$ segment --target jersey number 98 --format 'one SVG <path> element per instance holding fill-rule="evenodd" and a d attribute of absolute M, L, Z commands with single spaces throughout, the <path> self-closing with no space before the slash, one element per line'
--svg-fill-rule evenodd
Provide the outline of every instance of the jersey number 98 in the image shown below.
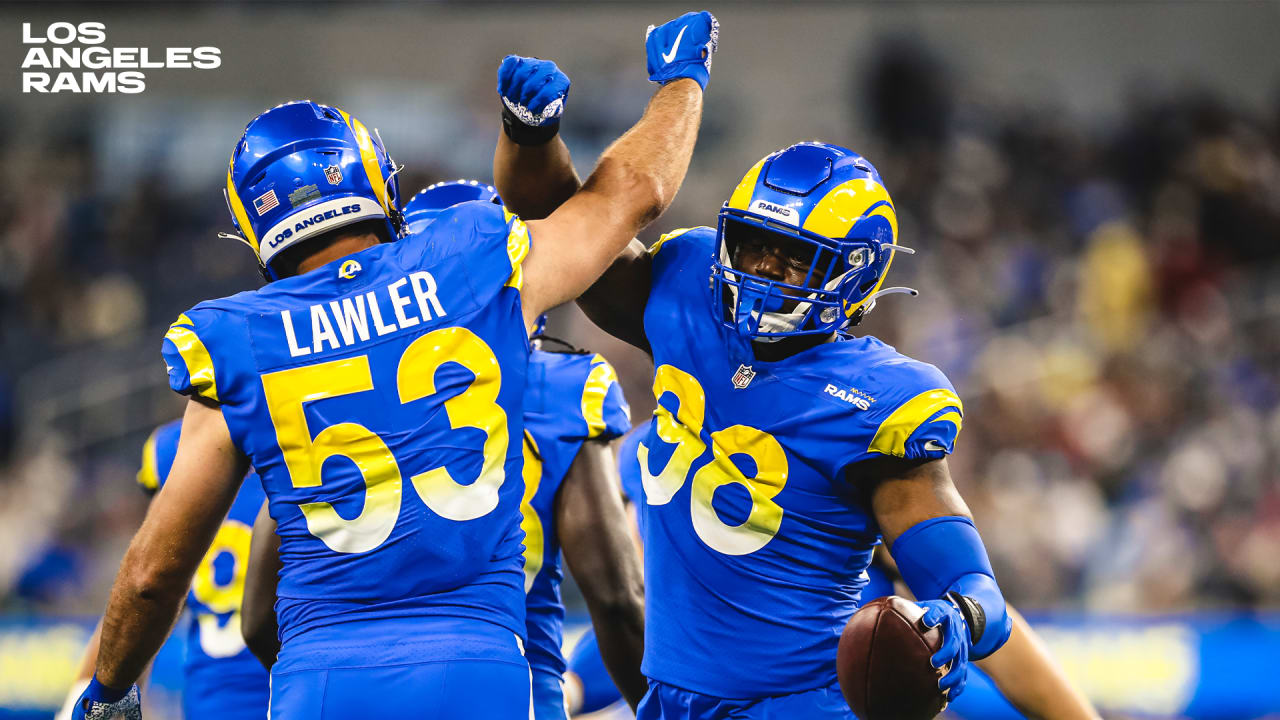
<path fill-rule="evenodd" d="M 655 411 L 655 432 L 662 441 L 676 446 L 664 467 L 656 474 L 649 472 L 648 449 L 642 442 L 638 449 L 642 480 L 648 504 L 661 505 L 668 503 L 685 482 L 691 467 L 710 447 L 711 459 L 693 474 L 690 505 L 692 525 L 699 538 L 712 549 L 728 555 L 745 555 L 761 549 L 776 535 L 780 527 L 784 511 L 773 499 L 787 483 L 788 463 L 782 447 L 771 434 L 746 425 L 737 425 L 705 434 L 705 393 L 695 377 L 669 364 L 657 368 L 654 384 L 654 398 L 660 400 L 664 393 L 672 393 L 678 402 L 678 410 L 674 415 L 660 403 Z M 717 488 L 731 484 L 741 485 L 749 493 L 752 502 L 748 518 L 738 526 L 724 523 L 711 503 Z M 748 477 L 731 461 L 732 455 L 749 455 L 757 469 L 753 477 Z"/>

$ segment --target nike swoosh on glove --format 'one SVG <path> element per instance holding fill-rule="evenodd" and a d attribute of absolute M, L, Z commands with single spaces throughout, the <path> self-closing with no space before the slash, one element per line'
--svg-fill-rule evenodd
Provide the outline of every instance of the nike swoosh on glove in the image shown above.
<path fill-rule="evenodd" d="M 708 82 L 713 54 L 718 49 L 719 23 L 709 11 L 688 13 L 658 26 L 649 26 L 646 36 L 647 69 L 650 81 L 664 85 L 677 79 L 688 78 L 695 80 L 704 90 Z"/>

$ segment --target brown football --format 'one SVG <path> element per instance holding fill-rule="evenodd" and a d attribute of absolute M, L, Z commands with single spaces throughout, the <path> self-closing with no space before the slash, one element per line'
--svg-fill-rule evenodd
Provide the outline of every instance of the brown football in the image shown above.
<path fill-rule="evenodd" d="M 945 699 L 937 685 L 939 676 L 929 660 L 940 646 L 943 638 L 940 627 L 926 628 L 921 621 L 924 608 L 899 596 L 888 596 L 873 600 L 857 611 L 844 628 L 838 647 L 837 660 L 838 679 L 849 706 L 861 720 L 922 720 L 936 717 L 945 706 Z"/>

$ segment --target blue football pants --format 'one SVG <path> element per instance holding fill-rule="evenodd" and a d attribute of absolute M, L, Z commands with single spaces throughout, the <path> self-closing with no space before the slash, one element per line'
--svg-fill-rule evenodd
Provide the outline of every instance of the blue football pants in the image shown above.
<path fill-rule="evenodd" d="M 724 699 L 685 690 L 649 680 L 649 689 L 637 711 L 637 720 L 793 720 L 802 718 L 806 720 L 858 720 L 845 701 L 837 683 L 825 687 L 785 695 L 743 699 Z"/>
<path fill-rule="evenodd" d="M 462 659 L 393 666 L 301 670 L 273 675 L 272 680 L 271 720 L 333 720 L 357 718 L 429 718 L 469 720 L 521 720 L 529 717 L 530 697 L 529 665 L 505 660 Z"/>

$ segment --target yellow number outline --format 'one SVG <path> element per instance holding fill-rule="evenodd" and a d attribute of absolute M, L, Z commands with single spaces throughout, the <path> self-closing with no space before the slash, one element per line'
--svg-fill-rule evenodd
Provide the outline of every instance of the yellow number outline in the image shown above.
<path fill-rule="evenodd" d="M 709 444 L 712 458 L 693 474 L 690 501 L 691 525 L 702 542 L 716 551 L 730 555 L 745 555 L 762 549 L 779 531 L 785 510 L 772 499 L 787 485 L 789 470 L 788 462 L 781 444 L 769 433 L 747 425 L 735 425 L 709 434 L 709 443 L 702 440 L 705 421 L 706 397 L 702 387 L 692 375 L 671 365 L 661 365 L 656 369 L 653 389 L 656 400 L 669 391 L 680 403 L 676 414 L 659 404 L 654 412 L 656 433 L 662 441 L 677 446 L 663 468 L 656 474 L 649 472 L 649 450 L 642 441 L 637 451 L 647 504 L 665 505 L 684 484 L 694 462 L 704 456 Z M 752 505 L 747 519 L 739 525 L 731 525 L 722 521 L 712 504 L 715 490 L 729 484 L 741 484 L 751 495 Z M 734 465 L 731 457 L 741 454 L 751 457 L 758 468 L 750 479 Z"/>
<path fill-rule="evenodd" d="M 300 504 L 309 531 L 336 552 L 361 554 L 385 543 L 399 518 L 403 486 L 401 471 L 386 442 L 365 426 L 351 422 L 331 424 L 311 439 L 304 410 L 306 402 L 373 390 L 373 383 L 367 354 L 268 373 L 261 376 L 267 406 L 293 487 L 321 486 L 321 471 L 326 460 L 337 455 L 353 461 L 365 483 L 364 505 L 359 515 L 350 521 L 340 516 L 331 503 L 320 501 Z M 506 413 L 496 402 L 501 386 L 501 369 L 490 347 L 473 332 L 463 327 L 437 329 L 414 340 L 402 354 L 397 367 L 397 388 L 402 405 L 436 393 L 435 374 L 446 362 L 458 363 L 476 376 L 463 392 L 442 402 L 452 428 L 473 427 L 486 433 L 479 477 L 470 486 L 457 483 L 445 467 L 433 468 L 410 478 L 422 502 L 439 515 L 458 522 L 480 517 L 495 509 L 505 476 L 508 429 Z"/>

